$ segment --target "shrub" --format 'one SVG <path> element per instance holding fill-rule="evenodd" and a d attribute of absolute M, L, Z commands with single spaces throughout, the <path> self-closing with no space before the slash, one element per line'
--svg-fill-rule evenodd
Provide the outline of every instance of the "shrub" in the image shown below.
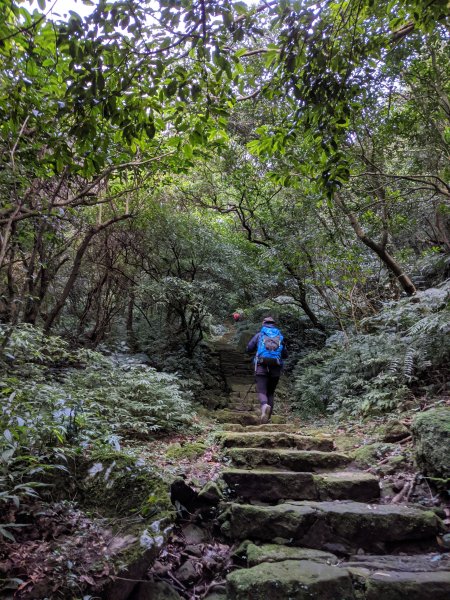
<path fill-rule="evenodd" d="M 97 353 L 81 349 L 70 351 L 64 341 L 54 336 L 46 337 L 38 330 L 29 326 L 14 328 L 5 350 L 0 389 L 1 412 L 0 419 L 0 502 L 19 504 L 24 497 L 36 495 L 36 488 L 42 485 L 43 473 L 57 469 L 64 469 L 68 446 L 72 450 L 111 447 L 119 451 L 123 437 L 147 437 L 153 433 L 175 431 L 191 422 L 193 415 L 189 392 L 177 376 L 161 373 L 152 368 L 142 365 L 117 364 L 114 360 Z"/>
<path fill-rule="evenodd" d="M 329 339 L 325 348 L 310 354 L 298 362 L 294 374 L 294 408 L 303 413 L 330 411 L 339 411 L 355 415 L 390 411 L 399 407 L 415 393 L 440 393 L 447 382 L 450 359 L 450 313 L 448 303 L 450 285 L 447 281 L 441 288 L 433 288 L 419 293 L 414 297 L 390 303 L 376 316 L 364 320 L 361 324 L 364 332 L 348 336 L 338 335 Z"/>

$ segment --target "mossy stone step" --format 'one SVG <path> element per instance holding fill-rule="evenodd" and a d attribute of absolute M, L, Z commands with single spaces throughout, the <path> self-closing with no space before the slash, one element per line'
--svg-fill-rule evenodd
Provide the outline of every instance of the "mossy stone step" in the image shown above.
<path fill-rule="evenodd" d="M 326 438 L 307 436 L 303 436 L 282 432 L 266 432 L 235 432 L 221 433 L 220 436 L 223 447 L 227 448 L 234 447 L 257 448 L 292 448 L 302 450 L 317 450 L 327 452 L 333 450 L 334 445 L 332 440 Z"/>
<path fill-rule="evenodd" d="M 244 432 L 267 431 L 278 431 L 283 432 L 294 433 L 299 432 L 299 426 L 290 424 L 280 424 L 269 423 L 265 424 L 261 424 L 257 425 L 245 426 L 238 424 L 224 424 L 222 428 L 225 431 L 240 431 Z"/>
<path fill-rule="evenodd" d="M 259 417 L 260 413 L 259 406 L 257 412 L 256 409 L 257 407 L 248 401 L 244 402 L 242 400 L 238 402 L 232 402 L 227 404 L 227 410 L 241 412 L 245 411 L 254 414 Z"/>
<path fill-rule="evenodd" d="M 397 572 L 392 572 L 385 573 L 377 572 L 365 577 L 360 578 L 365 586 L 365 600 L 448 600 L 450 597 L 450 574 L 446 572 L 415 573 Z"/>
<path fill-rule="evenodd" d="M 258 409 L 260 409 L 260 405 L 259 401 L 255 398 L 249 395 L 245 397 L 232 397 L 228 398 L 228 403 L 227 401 L 228 406 L 230 406 L 240 404 L 240 405 L 245 404 L 250 404 L 253 406 L 258 407 Z"/>
<path fill-rule="evenodd" d="M 235 376 L 227 378 L 227 384 L 231 391 L 242 392 L 240 391 L 246 392 L 254 386 L 254 384 L 251 378 L 242 376 L 243 377 L 236 377 Z"/>
<path fill-rule="evenodd" d="M 330 565 L 337 565 L 351 575 L 356 599 L 361 600 L 403 600 L 407 598 L 411 600 L 447 600 L 450 596 L 450 556 L 441 554 L 413 555 L 409 556 L 401 555 L 353 555 L 348 561 L 342 562 L 332 553 L 311 549 L 273 544 L 265 544 L 258 546 L 252 543 L 248 543 L 245 550 L 248 568 L 265 563 L 279 563 L 285 561 L 310 561 Z M 260 572 L 247 570 L 244 580 L 248 581 L 252 579 L 251 574 Z M 291 587 L 285 587 L 286 599 L 292 589 Z M 320 595 L 314 595 L 310 598 L 322 599 Z M 278 586 L 283 585 L 282 580 L 278 580 Z"/>
<path fill-rule="evenodd" d="M 260 425 L 260 419 L 259 408 L 257 412 L 251 412 L 247 411 L 245 412 L 229 410 L 230 409 L 223 409 L 215 411 L 214 415 L 217 420 L 222 423 L 237 424 L 245 426 L 252 425 Z M 284 424 L 286 421 L 285 417 L 278 415 L 273 415 L 271 418 L 272 424 Z"/>
<path fill-rule="evenodd" d="M 444 529 L 444 524 L 434 512 L 413 507 L 386 505 L 371 505 L 366 503 L 333 501 L 326 502 L 304 501 L 298 502 L 290 501 L 276 506 L 260 506 L 232 503 L 221 517 L 223 531 L 230 539 L 241 540 L 247 539 L 270 542 L 277 538 L 288 540 L 293 545 L 331 551 L 338 550 L 344 553 L 354 553 L 360 548 L 370 551 L 388 551 L 390 546 L 403 542 L 420 540 L 427 543 L 431 549 L 436 548 L 436 534 Z"/>
<path fill-rule="evenodd" d="M 260 421 L 260 419 L 256 413 L 236 411 L 225 409 L 215 411 L 214 416 L 218 422 L 227 423 L 246 425 L 257 425 Z"/>
<path fill-rule="evenodd" d="M 338 557 L 331 553 L 313 549 L 275 544 L 264 544 L 259 546 L 250 542 L 246 548 L 247 567 L 251 567 L 264 562 L 280 562 L 286 560 L 311 560 L 334 565 L 339 562 Z"/>
<path fill-rule="evenodd" d="M 235 469 L 225 469 L 221 476 L 233 495 L 246 500 L 258 500 L 264 502 L 275 502 L 288 499 L 297 500 L 323 500 L 348 499 L 360 501 L 372 501 L 379 498 L 380 492 L 378 480 L 375 476 L 367 473 L 345 471 L 337 473 L 319 475 L 310 473 L 255 469 L 251 470 Z"/>
<path fill-rule="evenodd" d="M 372 572 L 377 571 L 402 571 L 412 573 L 442 571 L 446 571 L 450 574 L 450 554 L 432 553 L 427 554 L 405 555 L 359 555 L 351 556 L 345 564 L 348 567 L 368 570 Z M 247 548 L 247 556 L 248 558 L 249 548 Z"/>
<path fill-rule="evenodd" d="M 314 560 L 291 559 L 258 563 L 250 568 L 232 572 L 227 578 L 227 600 L 286 600 L 431 600 L 447 600 L 450 596 L 450 573 L 446 571 L 412 572 L 385 569 L 372 572 L 367 569 L 354 570 L 346 563 L 336 566 L 318 557 Z"/>
<path fill-rule="evenodd" d="M 221 477 L 228 487 L 231 493 L 234 497 L 238 497 L 246 501 L 252 500 L 256 500 L 264 502 L 276 502 L 282 499 L 308 499 L 313 500 L 318 499 L 317 489 L 312 473 L 298 473 L 282 471 L 266 470 L 256 469 L 252 470 L 230 469 L 226 469 L 222 471 Z"/>
<path fill-rule="evenodd" d="M 314 475 L 314 479 L 318 492 L 318 499 L 322 501 L 335 500 L 350 500 L 370 502 L 379 499 L 380 495 L 380 488 L 379 481 L 377 477 L 369 473 L 358 471 L 336 471 L 331 473 L 323 473 Z"/>
<path fill-rule="evenodd" d="M 313 600 L 354 600 L 354 596 L 351 577 L 348 571 L 337 567 L 313 561 L 301 560 L 288 560 L 280 562 L 263 563 L 250 568 L 232 572 L 227 578 L 227 600 Z"/>
<path fill-rule="evenodd" d="M 334 452 L 308 451 L 284 449 L 248 448 L 230 448 L 225 451 L 231 459 L 234 466 L 246 468 L 269 467 L 270 466 L 298 472 L 319 471 L 324 471 L 344 466 L 352 461 L 348 456 Z"/>
<path fill-rule="evenodd" d="M 238 389 L 240 390 L 230 391 L 229 396 L 230 399 L 241 398 L 251 396 L 255 398 L 256 399 L 257 398 L 257 394 L 256 390 L 252 389 L 248 390 L 248 386 L 246 390 Z"/>

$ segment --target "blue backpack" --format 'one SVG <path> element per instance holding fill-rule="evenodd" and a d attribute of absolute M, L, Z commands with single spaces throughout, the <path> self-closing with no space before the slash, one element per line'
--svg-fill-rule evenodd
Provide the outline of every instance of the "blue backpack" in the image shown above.
<path fill-rule="evenodd" d="M 275 327 L 263 326 L 260 332 L 257 349 L 255 361 L 257 363 L 269 366 L 280 365 L 282 364 L 281 356 L 283 349 L 283 336 L 280 331 L 280 330 Z"/>

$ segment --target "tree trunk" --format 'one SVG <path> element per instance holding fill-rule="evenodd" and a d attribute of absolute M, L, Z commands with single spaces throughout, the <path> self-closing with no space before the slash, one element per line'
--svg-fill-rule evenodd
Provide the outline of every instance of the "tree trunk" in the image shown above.
<path fill-rule="evenodd" d="M 48 316 L 44 325 L 44 332 L 49 333 L 55 321 L 61 312 L 78 276 L 83 257 L 87 249 L 92 238 L 100 232 L 115 223 L 130 217 L 130 215 L 122 215 L 124 216 L 114 218 L 102 224 L 92 228 L 88 232 L 81 243 L 76 253 L 71 272 L 61 295 L 61 296 Z"/>
<path fill-rule="evenodd" d="M 127 310 L 126 329 L 128 337 L 129 336 L 133 336 L 133 316 L 134 309 L 135 295 L 133 291 L 131 291 L 128 303 Z"/>
<path fill-rule="evenodd" d="M 325 326 L 320 322 L 315 314 L 309 305 L 306 296 L 306 289 L 304 283 L 291 265 L 285 264 L 284 266 L 288 272 L 295 280 L 297 284 L 299 291 L 299 295 L 295 298 L 299 303 L 302 309 L 310 320 L 314 327 L 322 331 L 326 331 Z"/>
<path fill-rule="evenodd" d="M 348 210 L 341 198 L 336 194 L 335 196 L 337 203 L 346 215 L 348 218 L 351 225 L 360 241 L 376 253 L 385 265 L 396 277 L 401 286 L 408 296 L 414 295 L 417 291 L 415 285 L 407 274 L 403 272 L 404 271 L 394 258 L 386 249 L 383 245 L 370 238 L 363 229 L 356 216 L 352 211 Z"/>

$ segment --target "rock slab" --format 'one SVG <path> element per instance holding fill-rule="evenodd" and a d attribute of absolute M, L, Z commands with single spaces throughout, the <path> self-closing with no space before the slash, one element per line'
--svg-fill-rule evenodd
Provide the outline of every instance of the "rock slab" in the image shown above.
<path fill-rule="evenodd" d="M 227 599 L 232 600 L 310 600 L 316 598 L 322 600 L 354 600 L 351 578 L 347 570 L 318 562 L 285 560 L 281 562 L 260 564 L 250 568 L 232 572 L 227 578 Z"/>

